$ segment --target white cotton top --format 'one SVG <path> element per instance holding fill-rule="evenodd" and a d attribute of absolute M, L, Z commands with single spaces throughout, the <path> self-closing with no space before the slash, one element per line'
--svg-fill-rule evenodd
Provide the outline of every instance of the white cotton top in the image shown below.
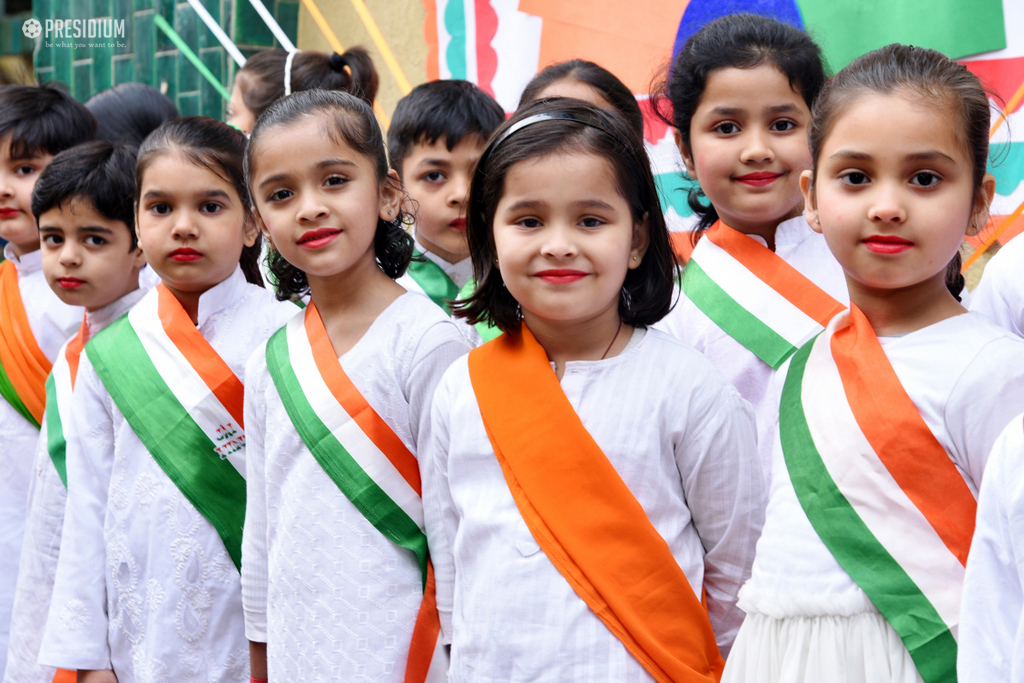
<path fill-rule="evenodd" d="M 451 642 L 450 682 L 533 681 L 562 682 L 654 681 L 652 677 L 579 596 L 542 551 L 522 519 L 486 433 L 469 376 L 467 359 L 460 359 L 447 371 L 436 393 L 432 415 L 433 437 L 422 462 L 428 536 L 437 582 L 437 600 L 445 642 Z M 750 407 L 707 360 L 685 344 L 660 332 L 637 329 L 621 354 L 605 360 L 567 362 L 560 384 L 573 408 L 667 543 L 698 597 L 706 589 L 710 620 L 724 657 L 743 618 L 735 605 L 737 590 L 749 573 L 753 550 L 763 519 L 763 480 L 754 454 L 755 434 Z"/>
<path fill-rule="evenodd" d="M 770 425 L 777 419 L 778 405 L 776 398 L 768 389 L 775 371 L 745 347 L 726 333 L 680 291 L 679 300 L 671 312 L 654 327 L 681 339 L 703 353 L 726 377 L 753 407 L 757 424 L 759 451 L 762 465 L 767 481 L 771 466 L 771 444 L 773 435 Z M 849 295 L 844 272 L 830 251 L 822 235 L 813 231 L 802 215 L 778 224 L 775 236 L 775 254 L 843 305 L 849 305 Z M 757 236 L 747 235 L 763 245 L 765 241 Z"/>
<path fill-rule="evenodd" d="M 72 406 L 72 438 L 67 445 L 68 496 L 53 595 L 39 658 L 41 663 L 68 669 L 113 669 L 120 683 L 157 680 L 245 681 L 248 676 L 248 646 L 244 635 L 239 574 L 214 527 L 189 502 L 153 458 L 120 412 L 85 354 L 81 357 Z M 228 278 L 200 296 L 197 329 L 239 378 L 248 355 L 296 312 L 293 304 L 276 301 L 270 291 L 247 283 L 239 268 Z"/>
<path fill-rule="evenodd" d="M 439 266 L 461 291 L 473 276 L 471 257 L 467 257 L 455 263 L 450 263 L 439 256 L 426 250 L 419 241 L 414 239 L 415 248 L 432 262 Z M 479 346 L 483 341 L 476 328 L 460 318 L 452 317 L 452 321 L 466 340 L 473 347 Z M 427 296 L 422 288 L 407 271 L 395 281 L 408 291 L 423 296 Z"/>
<path fill-rule="evenodd" d="M 975 532 L 968 560 L 962 599 L 957 669 L 960 683 L 1024 683 L 1024 520 L 1024 415 L 1017 415 L 995 442 L 982 482 Z"/>
<path fill-rule="evenodd" d="M 975 496 L 993 443 L 1010 418 L 1024 410 L 1024 342 L 974 312 L 950 318 L 903 336 L 879 338 L 897 376 L 927 425 L 951 458 Z M 764 529 L 758 544 L 752 575 L 740 594 L 740 605 L 745 611 L 780 619 L 788 617 L 847 616 L 875 610 L 864 592 L 837 562 L 812 527 L 794 491 L 776 430 L 774 441 L 772 481 Z M 781 368 L 776 385 L 781 393 L 786 366 Z"/>
<path fill-rule="evenodd" d="M 9 626 L 14 599 L 32 475 L 32 463 L 40 431 L 4 399 L 0 398 L 0 468 L 0 479 L 0 677 L 4 672 L 8 646 Z M 4 257 L 16 266 L 20 293 L 24 304 L 29 324 L 36 341 L 46 357 L 52 362 L 63 344 L 79 329 L 85 309 L 64 304 L 50 288 L 42 271 L 41 254 L 39 250 L 17 257 L 11 245 L 4 246 Z"/>
<path fill-rule="evenodd" d="M 248 502 L 243 544 L 243 599 L 247 638 L 266 643 L 270 680 L 403 681 L 414 622 L 423 598 L 422 575 L 415 554 L 392 543 L 363 516 L 316 461 L 292 424 L 267 368 L 265 344 L 252 355 L 246 369 L 247 488 Z M 341 366 L 357 389 L 413 454 L 429 429 L 429 408 L 435 387 L 446 367 L 470 349 L 440 308 L 423 296 L 402 295 L 380 314 L 360 340 L 340 358 Z"/>
<path fill-rule="evenodd" d="M 982 277 L 978 285 L 971 294 L 970 310 L 984 314 L 997 324 L 1020 336 L 1024 336 L 1024 256 L 1024 236 L 1017 236 L 1001 248 L 985 265 Z"/>
<path fill-rule="evenodd" d="M 60 547 L 67 491 L 48 452 L 47 414 L 44 415 L 36 450 L 29 493 L 29 506 L 11 622 L 11 635 L 7 652 L 7 667 L 3 677 L 4 683 L 51 683 L 57 667 L 41 665 L 37 662 L 51 598 Z M 84 317 L 90 339 L 130 309 L 147 291 L 140 288 L 95 311 L 86 313 Z M 58 357 L 64 354 L 66 345 L 58 352 Z"/>

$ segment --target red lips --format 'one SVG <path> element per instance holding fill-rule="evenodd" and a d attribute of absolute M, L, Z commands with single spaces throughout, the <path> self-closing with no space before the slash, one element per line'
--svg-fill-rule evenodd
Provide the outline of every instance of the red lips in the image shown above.
<path fill-rule="evenodd" d="M 14 217 L 19 215 L 23 212 L 18 209 L 7 207 L 2 207 L 0 210 L 0 219 L 5 219 Z"/>
<path fill-rule="evenodd" d="M 898 236 L 892 235 L 873 235 L 863 240 L 863 242 L 867 248 L 874 252 L 882 254 L 895 254 L 900 253 L 914 246 L 914 242 Z"/>
<path fill-rule="evenodd" d="M 449 227 L 458 230 L 466 230 L 466 222 L 464 218 L 458 218 L 451 221 L 450 220 Z"/>
<path fill-rule="evenodd" d="M 588 275 L 588 273 L 571 269 L 550 269 L 536 273 L 536 276 L 548 283 L 555 284 L 568 284 L 579 280 Z"/>
<path fill-rule="evenodd" d="M 170 259 L 180 262 L 190 262 L 195 261 L 203 257 L 202 253 L 196 250 L 189 248 L 180 248 L 171 252 L 169 255 Z"/>
<path fill-rule="evenodd" d="M 784 175 L 780 173 L 757 172 L 739 176 L 734 176 L 733 180 L 757 187 L 767 186 Z"/>
<path fill-rule="evenodd" d="M 316 249 L 324 247 L 342 233 L 340 229 L 328 227 L 307 231 L 301 235 L 297 242 L 298 245 L 310 249 Z"/>
<path fill-rule="evenodd" d="M 83 280 L 72 277 L 63 277 L 57 279 L 58 284 L 65 289 L 76 289 L 87 283 Z"/>

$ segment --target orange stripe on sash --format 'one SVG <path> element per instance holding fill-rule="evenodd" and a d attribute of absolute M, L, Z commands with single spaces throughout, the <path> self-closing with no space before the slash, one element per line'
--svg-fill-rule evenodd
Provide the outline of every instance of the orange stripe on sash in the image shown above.
<path fill-rule="evenodd" d="M 358 391 L 342 368 L 328 336 L 316 306 L 311 302 L 305 310 L 304 325 L 312 350 L 315 363 L 329 389 L 348 415 L 352 417 L 360 428 L 387 458 L 415 492 L 422 497 L 422 490 L 418 462 L 401 440 Z"/>
<path fill-rule="evenodd" d="M 66 670 L 57 668 L 52 683 L 77 683 L 77 671 Z"/>
<path fill-rule="evenodd" d="M 947 453 L 926 424 L 898 378 L 868 320 L 856 306 L 850 305 L 850 325 L 834 332 L 831 342 L 831 352 L 840 374 L 846 395 L 858 424 L 873 449 L 897 483 L 926 518 L 948 548 L 965 565 L 975 526 L 977 501 Z"/>
<path fill-rule="evenodd" d="M 432 563 L 428 561 L 427 566 L 427 580 L 425 585 L 424 596 L 419 609 L 413 631 L 404 679 L 405 683 L 423 683 L 427 678 L 440 635 L 440 623 L 436 603 L 436 584 Z"/>
<path fill-rule="evenodd" d="M 0 361 L 13 387 L 21 401 L 37 423 L 41 422 L 46 402 L 45 384 L 53 365 L 39 346 L 32 332 L 21 296 L 16 267 L 11 261 L 4 261 L 0 266 Z"/>
<path fill-rule="evenodd" d="M 75 384 L 81 355 L 88 337 L 88 328 L 86 319 L 84 317 L 82 324 L 77 334 L 67 344 L 65 348 L 65 357 L 69 365 L 71 386 L 73 391 Z"/>
<path fill-rule="evenodd" d="M 667 683 L 719 681 L 724 666 L 706 611 L 666 543 L 568 401 L 543 349 L 524 324 L 520 333 L 506 334 L 470 352 L 468 361 L 471 381 L 488 435 L 520 513 L 545 554 L 583 600 L 656 680 Z"/>
<path fill-rule="evenodd" d="M 228 412 L 244 430 L 243 417 L 244 388 L 242 383 L 230 368 L 201 334 L 175 296 L 162 283 L 157 285 L 159 317 L 165 332 L 177 348 Z"/>
<path fill-rule="evenodd" d="M 844 305 L 837 301 L 776 254 L 745 234 L 739 232 L 718 221 L 703 235 L 723 249 L 750 271 L 809 317 L 824 326 L 839 312 L 845 309 Z"/>

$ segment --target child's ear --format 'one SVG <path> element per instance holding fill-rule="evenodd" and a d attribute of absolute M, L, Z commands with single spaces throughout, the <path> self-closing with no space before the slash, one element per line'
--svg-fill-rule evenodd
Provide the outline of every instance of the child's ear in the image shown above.
<path fill-rule="evenodd" d="M 137 269 L 140 270 L 147 264 L 147 260 L 145 255 L 141 248 L 137 246 L 135 252 L 136 250 L 135 258 L 133 266 Z"/>
<path fill-rule="evenodd" d="M 988 221 L 992 201 L 994 197 L 995 189 L 995 180 L 992 174 L 986 173 L 978 190 L 973 209 L 971 219 L 971 223 L 966 230 L 968 235 L 975 235 L 985 227 Z"/>
<path fill-rule="evenodd" d="M 683 141 L 681 133 L 678 129 L 673 129 L 673 132 L 675 143 L 681 155 L 688 175 L 695 180 L 698 180 L 696 174 L 692 156 L 689 149 L 688 149 Z"/>
<path fill-rule="evenodd" d="M 255 243 L 261 231 L 261 227 L 257 223 L 258 218 L 256 213 L 251 213 L 246 219 L 243 226 L 244 236 L 244 243 L 246 247 L 252 247 Z"/>
<path fill-rule="evenodd" d="M 268 244 L 272 249 L 276 249 L 271 235 L 267 227 L 259 213 L 253 208 L 252 215 L 252 221 L 258 232 L 262 234 L 264 240 L 266 240 Z"/>
<path fill-rule="evenodd" d="M 822 233 L 819 214 L 816 204 L 816 197 L 813 182 L 813 170 L 806 170 L 801 173 L 800 180 L 800 187 L 805 199 L 804 215 L 812 230 L 818 233 Z"/>
<path fill-rule="evenodd" d="M 645 213 L 641 222 L 634 225 L 628 268 L 633 269 L 638 268 L 641 263 L 650 243 L 649 214 Z"/>
<path fill-rule="evenodd" d="M 383 183 L 381 184 L 379 217 L 383 220 L 389 222 L 398 217 L 405 194 L 402 189 L 401 181 L 396 171 L 392 169 Z"/>

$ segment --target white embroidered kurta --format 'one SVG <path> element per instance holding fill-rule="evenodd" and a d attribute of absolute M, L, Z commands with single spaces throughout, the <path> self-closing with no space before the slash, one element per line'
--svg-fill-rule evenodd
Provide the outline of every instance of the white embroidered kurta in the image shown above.
<path fill-rule="evenodd" d="M 767 390 L 775 371 L 725 332 L 680 291 L 678 302 L 670 313 L 654 327 L 681 339 L 703 353 L 726 377 L 753 407 L 757 424 L 760 459 L 767 481 L 771 466 L 771 427 L 778 410 L 777 397 Z M 794 268 L 843 305 L 848 305 L 849 298 L 846 280 L 841 267 L 829 250 L 822 235 L 814 232 L 802 216 L 779 223 L 775 237 L 775 254 Z M 751 236 L 756 240 L 764 244 L 762 238 Z"/>
<path fill-rule="evenodd" d="M 215 529 L 180 492 L 143 445 L 112 400 L 89 361 L 88 350 L 82 355 L 73 398 L 73 435 L 67 446 L 68 496 L 54 591 L 39 660 L 43 663 L 69 669 L 113 669 L 120 683 L 161 680 L 216 681 L 245 681 L 248 676 L 248 649 L 244 633 L 239 574 Z M 198 330 L 239 378 L 243 376 L 245 361 L 254 349 L 296 312 L 295 305 L 275 301 L 272 292 L 246 283 L 240 269 L 199 297 Z"/>
<path fill-rule="evenodd" d="M 900 337 L 881 337 L 880 342 L 897 376 L 927 425 L 950 457 L 975 496 L 994 440 L 1012 417 L 1024 410 L 1024 342 L 975 312 L 953 317 Z M 776 430 L 774 441 L 772 481 L 763 534 L 759 540 L 751 578 L 740 592 L 740 607 L 750 615 L 762 615 L 775 620 L 832 616 L 835 623 L 878 612 L 864 592 L 837 562 L 812 527 L 794 491 Z M 839 647 L 823 641 L 777 644 L 774 658 L 816 648 Z M 758 648 L 764 643 L 760 633 L 746 634 L 759 622 L 748 619 L 740 633 L 734 654 L 739 662 L 741 645 L 748 639 Z M 780 372 L 774 386 L 781 392 L 786 366 Z M 730 679 L 731 661 L 726 668 L 726 680 L 748 680 L 743 676 Z"/>
<path fill-rule="evenodd" d="M 414 239 L 416 250 L 433 263 L 440 267 L 461 291 L 473 276 L 471 257 L 467 257 L 455 263 L 450 263 L 439 256 L 426 250 L 418 241 Z M 452 317 L 452 320 L 472 347 L 479 346 L 483 341 L 476 328 L 460 318 Z M 395 281 L 409 291 L 423 296 L 427 296 L 424 290 L 407 271 Z"/>
<path fill-rule="evenodd" d="M 243 543 L 243 596 L 248 639 L 267 643 L 269 679 L 280 681 L 312 680 L 366 682 L 402 681 L 414 623 L 423 595 L 421 570 L 413 553 L 394 544 L 375 528 L 339 489 L 306 447 L 288 416 L 266 365 L 265 345 L 252 355 L 246 370 L 246 405 L 248 505 Z M 447 367 L 470 348 L 440 308 L 424 296 L 402 295 L 380 314 L 362 338 L 340 358 L 341 366 L 357 389 L 413 454 L 429 432 L 429 408 L 436 384 Z"/>
<path fill-rule="evenodd" d="M 460 359 L 447 371 L 434 397 L 432 441 L 422 460 L 428 537 L 437 581 L 437 600 L 445 639 L 452 644 L 451 683 L 513 681 L 637 682 L 654 680 L 572 588 L 539 547 L 518 511 L 484 428 L 465 359 Z M 705 358 L 683 343 L 660 332 L 637 330 L 622 353 L 606 360 L 567 362 L 560 385 L 583 423 L 664 538 L 698 597 L 706 589 L 710 619 L 724 657 L 743 618 L 735 605 L 737 590 L 749 574 L 753 550 L 763 519 L 763 478 L 754 456 L 755 434 L 750 407 Z"/>
<path fill-rule="evenodd" d="M 11 634 L 7 655 L 7 667 L 3 679 L 4 683 L 48 683 L 53 680 L 56 667 L 38 664 L 38 657 L 51 598 L 60 546 L 67 492 L 48 451 L 47 415 L 44 416 L 33 467 L 33 477 L 29 492 L 29 507 L 11 622 Z M 127 311 L 145 294 L 146 289 L 138 289 L 102 308 L 84 315 L 90 339 Z M 57 357 L 65 353 L 62 346 Z"/>
<path fill-rule="evenodd" d="M 995 442 L 982 482 L 976 527 L 967 565 L 961 610 L 957 671 L 959 683 L 1024 683 L 1024 415 L 1017 415 Z"/>
<path fill-rule="evenodd" d="M 4 399 L 0 399 L 0 471 L 3 475 L 0 479 L 0 677 L 4 672 L 8 646 L 9 625 L 15 592 L 32 475 L 32 464 L 40 431 Z M 4 256 L 17 266 L 18 283 L 30 327 L 41 350 L 52 363 L 61 347 L 79 328 L 85 310 L 64 304 L 49 287 L 42 270 L 41 255 L 38 250 L 18 258 L 9 244 L 4 247 Z"/>
<path fill-rule="evenodd" d="M 970 310 L 984 314 L 997 324 L 1020 336 L 1024 336 L 1024 256 L 1024 237 L 1017 236 L 1000 249 L 985 265 L 982 277 L 978 285 L 971 294 Z"/>

